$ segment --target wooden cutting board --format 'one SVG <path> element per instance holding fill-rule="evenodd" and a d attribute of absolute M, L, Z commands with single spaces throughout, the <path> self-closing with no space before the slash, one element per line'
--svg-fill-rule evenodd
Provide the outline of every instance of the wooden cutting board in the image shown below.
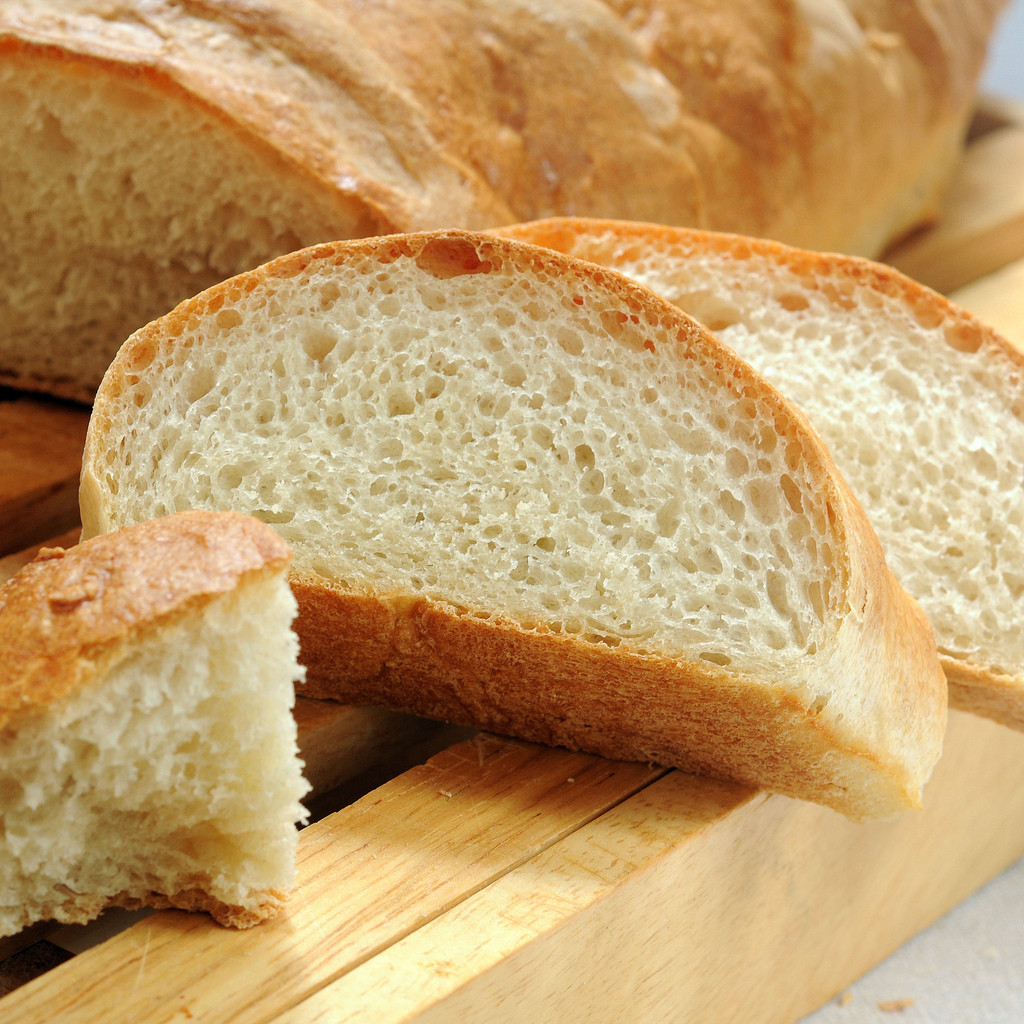
<path fill-rule="evenodd" d="M 163 912 L 80 928 L 41 927 L 0 946 L 0 961 L 63 949 L 76 954 L 0 999 L 3 1024 L 50 1021 L 372 1022 L 379 1024 L 451 1022 L 734 1021 L 789 1024 L 821 1005 L 1024 853 L 1024 735 L 962 713 L 952 713 L 943 759 L 926 792 L 926 810 L 891 823 L 858 826 L 823 808 L 650 766 L 625 764 L 485 735 L 456 734 L 429 723 L 374 710 L 300 701 L 299 728 L 318 792 L 315 822 L 300 834 L 299 885 L 284 917 L 247 932 L 226 931 L 202 915 Z M 1024 346 L 1024 178 L 1005 156 L 1024 144 L 1024 112 L 1015 106 L 984 106 L 942 225 L 902 245 L 891 258 L 927 283 L 957 290 L 956 298 Z M 0 407 L 0 467 L 24 466 L 23 488 L 4 470 L 0 509 L 0 578 L 24 562 L 23 548 L 75 526 L 68 495 L 74 492 L 85 413 L 81 410 L 6 396 Z"/>

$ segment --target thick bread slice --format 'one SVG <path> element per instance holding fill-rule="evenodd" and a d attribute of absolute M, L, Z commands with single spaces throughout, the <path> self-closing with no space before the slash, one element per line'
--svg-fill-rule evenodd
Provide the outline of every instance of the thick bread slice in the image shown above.
<path fill-rule="evenodd" d="M 895 574 L 931 617 L 954 705 L 1024 730 L 1024 354 L 969 313 L 889 268 L 861 260 L 811 253 L 748 239 L 636 224 L 555 221 L 510 228 L 511 236 L 530 239 L 625 272 L 699 318 L 802 408 L 829 446 L 841 470 L 867 510 Z"/>
<path fill-rule="evenodd" d="M 6 261 L 0 292 L 0 382 L 87 400 L 126 335 L 200 289 L 285 251 L 329 239 L 430 228 L 476 228 L 558 214 L 630 218 L 772 236 L 805 246 L 871 253 L 937 212 L 939 197 L 959 155 L 993 23 L 1005 0 L 836 0 L 832 3 L 707 0 L 432 0 L 231 0 L 148 0 L 144 4 L 103 0 L 9 0 L 0 6 L 0 163 L 0 248 Z"/>
<path fill-rule="evenodd" d="M 393 707 L 549 743 L 709 772 L 828 804 L 857 819 L 890 815 L 915 805 L 941 747 L 947 697 L 929 626 L 886 569 L 877 540 L 820 442 L 797 411 L 697 323 L 624 277 L 533 246 L 453 230 L 338 243 L 291 254 L 203 293 L 130 337 L 107 373 L 94 406 L 83 461 L 80 505 L 87 536 L 190 506 L 233 507 L 272 523 L 292 547 L 299 634 L 310 694 Z"/>
<path fill-rule="evenodd" d="M 48 548 L 0 588 L 0 937 L 38 921 L 86 922 L 109 906 L 173 907 L 208 911 L 221 923 L 245 928 L 279 911 L 294 881 L 297 821 L 306 815 L 298 800 L 305 794 L 292 715 L 298 644 L 291 627 L 296 605 L 287 585 L 288 548 L 267 526 L 235 513 L 199 511 L 140 524 L 65 549 Z"/>

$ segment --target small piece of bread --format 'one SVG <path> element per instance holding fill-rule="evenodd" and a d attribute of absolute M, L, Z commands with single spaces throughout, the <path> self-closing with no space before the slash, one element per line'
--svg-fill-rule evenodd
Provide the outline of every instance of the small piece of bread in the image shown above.
<path fill-rule="evenodd" d="M 236 513 L 199 511 L 139 524 L 65 549 L 47 548 L 0 588 L 0 936 L 12 934 L 37 921 L 86 922 L 108 907 L 170 907 L 208 911 L 223 924 L 246 928 L 279 911 L 294 881 L 297 822 L 306 815 L 299 801 L 308 789 L 302 775 L 291 708 L 300 671 L 297 639 L 291 628 L 296 606 L 287 584 L 288 549 L 284 542 L 262 523 Z"/>
<path fill-rule="evenodd" d="M 941 747 L 947 697 L 929 626 L 885 567 L 875 535 L 804 417 L 696 322 L 622 276 L 536 247 L 452 230 L 333 244 L 291 254 L 203 293 L 130 337 L 106 375 L 92 414 L 81 473 L 81 509 L 86 536 L 185 507 L 234 507 L 272 523 L 293 548 L 299 632 L 310 695 L 373 703 L 621 759 L 646 760 L 714 774 L 826 803 L 855 818 L 886 816 L 915 805 Z"/>
<path fill-rule="evenodd" d="M 918 599 L 934 626 L 953 705 L 1024 730 L 1024 354 L 963 309 L 887 267 L 857 259 L 811 253 L 761 241 L 640 224 L 561 220 L 510 227 L 506 232 L 623 271 L 701 320 L 801 407 L 828 444 L 842 472 L 867 511 L 899 581 Z"/>

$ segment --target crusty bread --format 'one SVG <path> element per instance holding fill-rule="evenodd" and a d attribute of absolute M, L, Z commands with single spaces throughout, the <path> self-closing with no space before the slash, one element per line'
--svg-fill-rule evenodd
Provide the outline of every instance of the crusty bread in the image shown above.
<path fill-rule="evenodd" d="M 304 244 L 395 230 L 486 226 L 559 214 L 641 219 L 774 237 L 813 248 L 876 253 L 890 240 L 935 214 L 940 192 L 957 159 L 992 25 L 1004 0 L 838 0 L 831 4 L 740 0 L 559 0 L 388 0 L 275 0 L 107 2 L 103 0 L 17 0 L 0 6 L 0 167 L 0 248 L 6 260 L 0 295 L 0 383 L 89 400 L 115 350 L 130 332 L 209 284 Z"/>
<path fill-rule="evenodd" d="M 953 704 L 1024 730 L 1024 354 L 967 312 L 889 268 L 861 260 L 804 252 L 760 241 L 638 224 L 553 221 L 514 226 L 507 232 L 615 268 L 643 282 L 702 321 L 802 407 L 829 446 L 843 474 L 866 509 L 898 579 L 921 604 L 934 626 Z"/>
<path fill-rule="evenodd" d="M 930 630 L 918 608 L 895 584 L 864 516 L 801 415 L 694 321 L 626 278 L 543 249 L 453 230 L 332 244 L 292 254 L 201 294 L 130 337 L 105 376 L 91 416 L 82 469 L 81 510 L 86 536 L 190 506 L 238 508 L 274 525 L 291 546 L 299 632 L 309 695 L 378 704 L 617 758 L 647 760 L 711 773 L 826 803 L 855 818 L 885 816 L 914 805 L 941 747 L 947 697 Z"/>
<path fill-rule="evenodd" d="M 243 928 L 277 912 L 294 882 L 297 821 L 305 815 L 299 801 L 305 792 L 290 709 L 300 672 L 297 641 L 290 627 L 296 606 L 287 584 L 288 547 L 267 526 L 235 513 L 200 511 L 133 526 L 69 548 L 48 548 L 0 588 L 0 937 L 38 921 L 85 922 L 109 906 L 148 906 L 206 910 L 223 923 Z"/>

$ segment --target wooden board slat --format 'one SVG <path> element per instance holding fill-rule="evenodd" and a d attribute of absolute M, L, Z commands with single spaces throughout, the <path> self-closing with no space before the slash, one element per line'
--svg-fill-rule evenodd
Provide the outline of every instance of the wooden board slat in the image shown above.
<path fill-rule="evenodd" d="M 483 736 L 449 749 L 300 833 L 299 884 L 284 916 L 243 932 L 218 927 L 205 915 L 170 912 L 158 913 L 10 994 L 0 1005 L 5 1024 L 60 1021 L 108 1023 L 113 1004 L 124 1021 L 179 1022 L 184 1008 L 194 1019 L 228 1022 L 271 1020 L 350 968 L 527 861 L 642 788 L 665 771 Z"/>
<path fill-rule="evenodd" d="M 78 487 L 82 451 L 88 422 L 88 410 L 81 407 L 0 392 L 0 555 L 6 555 L 73 528 L 79 524 Z"/>
<path fill-rule="evenodd" d="M 860 827 L 823 808 L 764 794 L 745 798 L 741 790 L 674 771 L 343 976 L 275 1020 L 279 1024 L 421 1024 L 486 1019 L 491 1023 L 589 1021 L 685 1021 L 689 1024 L 778 1024 L 814 1010 L 1024 852 L 1024 736 L 974 717 L 954 712 L 943 760 L 927 791 L 925 811 L 888 823 Z"/>
<path fill-rule="evenodd" d="M 934 226 L 909 238 L 886 254 L 885 261 L 921 283 L 947 294 L 1024 257 L 1024 112 L 1023 108 L 1017 121 L 989 124 L 987 130 L 972 141 L 946 196 L 942 216 Z M 1004 116 L 1015 108 L 1004 106 L 1001 111 Z"/>

